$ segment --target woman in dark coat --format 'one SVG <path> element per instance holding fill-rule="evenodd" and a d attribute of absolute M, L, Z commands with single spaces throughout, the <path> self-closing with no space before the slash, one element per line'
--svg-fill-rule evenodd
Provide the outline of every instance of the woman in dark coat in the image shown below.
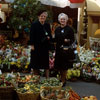
<path fill-rule="evenodd" d="M 74 51 L 72 49 L 72 45 L 74 41 L 74 33 L 72 28 L 67 25 L 68 16 L 66 14 L 62 13 L 60 15 L 59 13 L 58 19 L 60 23 L 60 26 L 56 28 L 55 33 L 56 48 L 55 63 L 55 69 L 58 69 L 60 71 L 61 79 L 61 80 L 65 86 L 66 74 L 66 70 L 69 68 L 73 67 L 73 62 L 72 62 L 74 58 Z"/>
<path fill-rule="evenodd" d="M 34 70 L 34 74 L 38 74 L 37 71 L 38 73 L 39 69 L 46 69 L 46 77 L 50 76 L 49 75 L 49 49 L 51 36 L 51 32 L 50 25 L 47 23 L 45 23 L 47 16 L 47 12 L 44 10 L 42 10 L 38 12 L 38 20 L 32 23 L 31 29 L 30 32 L 30 36 L 31 52 L 31 60 L 30 64 L 31 68 L 35 69 Z"/>

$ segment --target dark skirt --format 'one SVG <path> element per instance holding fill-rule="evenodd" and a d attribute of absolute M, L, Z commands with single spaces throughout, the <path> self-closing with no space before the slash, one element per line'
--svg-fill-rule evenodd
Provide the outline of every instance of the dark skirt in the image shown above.
<path fill-rule="evenodd" d="M 56 49 L 55 62 L 55 69 L 62 69 L 67 70 L 68 68 L 72 68 L 73 66 L 73 58 L 74 52 L 72 50 L 72 53 L 69 53 L 69 51 L 65 51 L 61 49 L 57 50 Z"/>
<path fill-rule="evenodd" d="M 44 49 L 40 49 L 42 50 L 33 50 L 35 51 L 31 50 L 31 56 L 30 67 L 34 69 L 49 69 L 49 54 L 48 50 Z"/>

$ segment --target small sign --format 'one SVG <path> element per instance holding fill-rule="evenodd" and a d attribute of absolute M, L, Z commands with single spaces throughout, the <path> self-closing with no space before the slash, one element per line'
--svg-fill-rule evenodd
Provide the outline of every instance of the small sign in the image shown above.
<path fill-rule="evenodd" d="M 91 49 L 96 51 L 100 50 L 100 38 L 89 37 L 90 47 Z"/>

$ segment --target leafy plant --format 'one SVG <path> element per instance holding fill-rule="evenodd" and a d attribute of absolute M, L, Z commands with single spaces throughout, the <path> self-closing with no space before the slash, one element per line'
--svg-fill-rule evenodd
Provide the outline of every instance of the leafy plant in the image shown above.
<path fill-rule="evenodd" d="M 14 0 L 14 1 L 11 5 L 11 9 L 12 9 L 10 18 L 9 22 L 9 26 L 15 30 L 16 30 L 20 33 L 24 32 L 23 31 L 27 33 L 29 33 L 30 29 L 30 28 L 32 21 L 37 19 L 37 12 L 41 9 L 46 9 L 46 6 L 42 5 L 38 0 Z"/>

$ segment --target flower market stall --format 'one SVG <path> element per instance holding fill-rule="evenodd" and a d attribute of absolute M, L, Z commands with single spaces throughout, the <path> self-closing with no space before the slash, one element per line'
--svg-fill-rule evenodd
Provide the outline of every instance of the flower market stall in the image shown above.
<path fill-rule="evenodd" d="M 38 0 L 40 1 L 38 4 L 37 0 L 28 0 L 28 2 L 25 1 L 27 0 L 19 0 L 19 2 L 16 1 L 18 0 L 0 0 L 0 3 L 5 3 L 7 3 L 9 11 L 7 12 L 8 11 L 5 12 L 7 16 L 7 22 L 9 18 L 10 19 L 10 23 L 6 26 L 8 30 L 12 32 L 8 34 L 8 33 L 4 34 L 0 33 L 0 100 L 97 100 L 96 96 L 91 94 L 92 95 L 86 96 L 81 96 L 72 88 L 66 86 L 70 83 L 68 83 L 64 88 L 61 81 L 60 80 L 60 75 L 58 71 L 57 74 L 55 68 L 54 70 L 55 52 L 55 47 L 53 48 L 54 50 L 50 50 L 49 53 L 49 62 L 50 74 L 50 78 L 46 79 L 44 78 L 43 73 L 44 75 L 44 70 L 40 70 L 40 75 L 34 75 L 33 70 L 33 68 L 30 73 L 28 69 L 29 68 L 30 60 L 30 55 L 31 47 L 27 45 L 29 29 L 32 22 L 36 18 L 35 14 L 36 14 L 38 9 L 40 9 L 42 4 L 52 6 L 57 7 L 60 9 L 62 9 L 67 6 L 68 8 L 73 8 L 77 9 L 77 14 L 79 9 L 81 9 L 84 5 L 86 0 Z M 76 49 L 77 45 L 78 44 L 75 44 L 75 48 L 76 60 L 74 61 L 73 68 L 67 70 L 66 79 L 67 82 L 75 82 L 79 80 L 84 81 L 92 82 L 96 82 L 100 84 L 100 38 L 90 37 L 89 36 L 90 42 L 90 47 L 91 48 L 87 49 L 83 46 L 79 46 L 78 50 Z M 55 22 L 51 24 L 51 29 L 53 37 L 54 39 L 54 34 L 55 28 L 60 25 L 59 24 Z M 12 36 L 15 41 L 9 40 L 8 39 L 6 35 L 9 35 L 11 40 Z M 3 6 L 5 5 L 3 4 L 2 5 L 2 7 L 0 7 L 1 13 L 4 9 Z M 25 37 L 21 37 L 20 36 L 24 34 L 25 32 Z M 50 10 L 50 13 L 52 9 L 48 7 L 48 10 Z M 78 14 L 76 17 L 79 16 L 77 17 L 83 16 Z M 69 16 L 71 10 L 66 10 L 70 12 L 68 14 Z M 75 14 L 73 13 L 72 14 L 75 19 Z M 50 20 L 52 15 L 53 14 L 50 14 Z M 20 38 L 21 38 L 19 43 L 19 36 Z M 25 16 L 28 14 L 30 16 Z M 33 7 L 34 9 L 34 14 L 33 11 Z M 25 45 L 23 42 L 24 39 Z M 14 30 L 14 34 L 13 32 L 12 30 Z M 11 4 L 9 3 L 12 2 Z M 42 3 L 41 5 L 40 2 Z M 20 15 L 19 13 L 20 10 Z M 12 16 L 9 15 L 11 14 Z M 81 18 L 76 18 L 79 19 Z M 4 22 L 6 21 L 5 19 Z M 0 31 L 1 33 L 1 28 Z"/>
<path fill-rule="evenodd" d="M 67 87 L 63 91 L 62 84 L 59 79 L 59 73 L 56 77 L 58 78 L 55 78 L 45 79 L 41 81 L 40 76 L 34 76 L 34 74 L 32 73 L 28 73 L 29 75 L 24 74 L 23 76 L 22 73 L 22 72 L 28 69 L 28 66 L 30 62 L 30 46 L 24 46 L 15 42 L 4 39 L 0 46 L 0 87 L 1 88 L 0 91 L 2 100 L 5 99 L 3 95 L 6 93 L 9 94 L 7 97 L 7 100 L 13 100 L 12 94 L 15 92 L 19 99 L 20 100 L 25 100 L 26 97 L 26 100 L 32 100 L 34 99 L 32 98 L 37 98 L 33 100 L 37 100 L 39 98 L 41 98 L 41 100 L 48 100 L 48 98 L 54 100 L 75 100 L 71 98 L 76 98 L 77 100 L 81 100 L 81 97 L 77 94 L 71 88 L 70 91 Z M 81 78 L 82 79 L 86 81 L 93 81 L 93 78 L 96 82 L 100 83 L 100 52 L 88 49 L 88 51 L 86 48 L 79 46 L 78 56 L 80 61 L 74 63 L 73 68 L 68 70 L 66 76 L 67 80 L 76 81 Z M 50 68 L 53 69 L 55 57 L 55 52 L 54 50 L 49 52 L 49 57 Z M 92 100 L 96 100 L 96 97 L 94 96 L 90 96 L 86 97 L 83 97 L 82 100 L 86 100 L 87 97 L 87 100 L 91 98 L 95 98 Z M 5 89 L 8 90 L 5 92 L 4 88 Z M 5 73 L 6 72 L 12 72 L 10 73 Z M 19 73 L 20 71 L 21 73 L 21 74 Z M 0 40 L 2 41 L 2 39 Z M 3 71 L 4 73 L 2 73 Z M 14 72 L 16 73 L 13 73 Z M 9 98 L 11 99 L 8 99 Z"/>

